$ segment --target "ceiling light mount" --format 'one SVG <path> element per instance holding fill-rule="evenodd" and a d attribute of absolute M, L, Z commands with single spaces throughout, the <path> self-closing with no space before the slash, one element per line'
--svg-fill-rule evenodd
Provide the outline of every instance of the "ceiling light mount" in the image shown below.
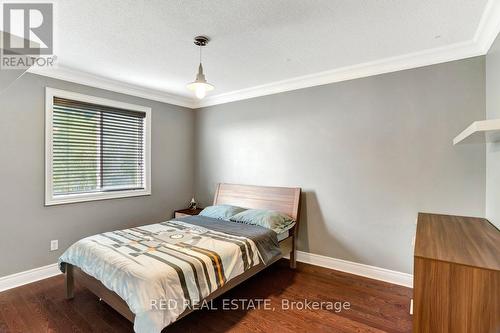
<path fill-rule="evenodd" d="M 200 36 L 196 36 L 194 39 L 194 44 L 201 47 L 202 46 L 206 46 L 210 40 L 208 37 L 202 35 Z"/>

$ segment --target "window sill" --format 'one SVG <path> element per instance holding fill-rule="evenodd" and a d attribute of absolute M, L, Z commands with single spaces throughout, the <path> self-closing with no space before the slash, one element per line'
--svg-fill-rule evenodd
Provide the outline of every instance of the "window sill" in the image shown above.
<path fill-rule="evenodd" d="M 126 190 L 128 191 L 106 192 L 75 194 L 67 195 L 55 197 L 46 197 L 45 206 L 51 206 L 55 205 L 75 203 L 93 201 L 111 199 L 131 197 L 142 196 L 147 196 L 151 195 L 151 190 Z"/>

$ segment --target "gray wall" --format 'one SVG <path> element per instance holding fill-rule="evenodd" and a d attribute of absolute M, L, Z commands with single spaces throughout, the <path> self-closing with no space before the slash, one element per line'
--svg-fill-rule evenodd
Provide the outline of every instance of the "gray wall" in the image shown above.
<path fill-rule="evenodd" d="M 486 149 L 486 217 L 500 229 L 500 142 L 495 143 L 488 143 Z M 497 38 L 486 57 L 486 119 L 500 119 L 500 37 Z"/>
<path fill-rule="evenodd" d="M 412 240 L 418 211 L 475 216 L 485 216 L 485 145 L 452 145 L 452 139 L 471 122 L 485 117 L 485 66 L 484 56 L 470 59 L 272 95 L 205 108 L 196 112 L 196 192 L 199 200 L 206 205 L 211 202 L 216 182 L 223 182 L 302 187 L 304 192 L 299 242 L 300 250 L 404 272 L 412 272 Z"/>
<path fill-rule="evenodd" d="M 80 238 L 97 233 L 131 226 L 158 222 L 171 217 L 173 209 L 185 207 L 192 195 L 193 189 L 194 111 L 180 107 L 150 101 L 30 74 L 26 74 L 0 95 L 0 143 L 2 189 L 0 193 L 0 276 L 54 263 L 63 250 Z M 45 86 L 68 90 L 152 107 L 152 196 L 108 200 L 44 207 L 44 114 Z M 59 239 L 59 251 L 49 252 L 50 239 Z"/>
<path fill-rule="evenodd" d="M 25 75 L 0 95 L 0 123 L 2 190 L 0 194 L 0 276 L 54 263 L 65 248 L 82 237 L 105 231 L 161 221 L 170 217 L 173 209 L 185 206 L 194 189 L 203 205 L 211 203 L 216 182 L 223 182 L 302 187 L 304 191 L 299 242 L 300 250 L 406 272 L 412 272 L 412 252 L 411 243 L 417 211 L 483 216 L 485 212 L 498 224 L 500 213 L 495 210 L 500 184 L 498 148 L 488 146 L 488 201 L 485 200 L 485 145 L 451 145 L 451 139 L 473 120 L 485 118 L 485 60 L 481 57 L 471 59 L 294 91 L 211 107 L 196 111 L 29 74 Z M 153 194 L 148 196 L 44 207 L 44 86 L 149 106 L 153 108 L 152 149 Z M 499 80 L 492 74 L 500 71 L 497 41 L 487 58 L 488 117 L 497 117 L 500 102 L 495 90 Z M 50 239 L 59 239 L 60 251 L 49 252 Z"/>

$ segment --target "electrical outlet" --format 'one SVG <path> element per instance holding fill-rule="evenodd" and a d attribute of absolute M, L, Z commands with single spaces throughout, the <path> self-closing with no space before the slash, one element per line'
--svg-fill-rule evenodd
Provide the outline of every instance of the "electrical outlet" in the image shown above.
<path fill-rule="evenodd" d="M 50 243 L 50 251 L 54 251 L 58 250 L 58 240 L 51 240 Z"/>

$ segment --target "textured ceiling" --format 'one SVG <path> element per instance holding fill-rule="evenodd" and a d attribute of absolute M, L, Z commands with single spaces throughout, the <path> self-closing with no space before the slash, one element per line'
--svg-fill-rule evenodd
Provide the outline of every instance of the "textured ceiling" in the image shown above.
<path fill-rule="evenodd" d="M 186 96 L 190 96 L 184 85 L 194 79 L 198 59 L 198 51 L 191 41 L 195 35 L 205 34 L 213 39 L 204 50 L 204 65 L 207 79 L 217 87 L 214 95 L 328 70 L 472 40 L 476 31 L 487 0 L 257 0 L 198 0 L 162 0 L 60 0 L 56 2 L 55 25 L 56 29 L 55 52 L 61 66 L 144 87 Z"/>

